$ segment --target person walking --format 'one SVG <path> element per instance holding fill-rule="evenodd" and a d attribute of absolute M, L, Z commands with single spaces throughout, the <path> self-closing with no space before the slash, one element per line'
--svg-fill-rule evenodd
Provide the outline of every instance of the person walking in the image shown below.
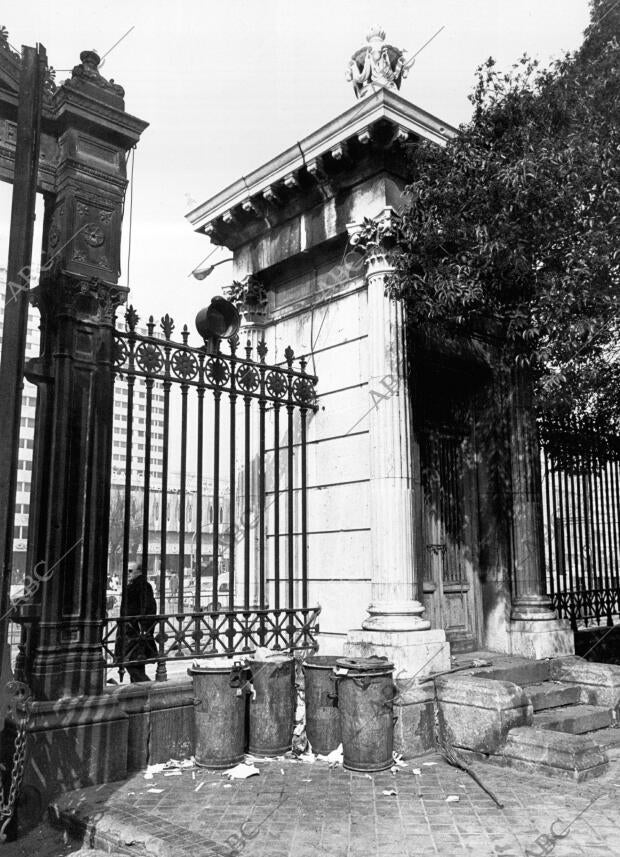
<path fill-rule="evenodd" d="M 117 638 L 116 653 L 118 659 L 122 653 L 122 661 L 132 661 L 125 667 L 132 683 L 150 680 L 146 673 L 146 660 L 157 657 L 158 651 L 154 636 L 155 624 L 152 620 L 157 612 L 157 608 L 152 586 L 148 581 L 145 571 L 136 561 L 128 565 L 128 580 L 121 611 L 121 616 L 134 617 L 120 626 Z"/>

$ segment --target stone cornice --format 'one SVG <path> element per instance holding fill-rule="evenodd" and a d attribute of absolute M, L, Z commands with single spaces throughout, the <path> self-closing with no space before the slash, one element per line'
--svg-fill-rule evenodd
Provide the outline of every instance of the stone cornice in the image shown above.
<path fill-rule="evenodd" d="M 354 142 L 363 146 L 372 140 L 374 128 L 380 123 L 391 125 L 391 131 L 381 143 L 382 148 L 422 139 L 445 145 L 456 133 L 455 129 L 410 102 L 395 92 L 384 89 L 365 98 L 336 118 L 245 177 L 237 181 L 186 215 L 195 230 L 211 235 L 218 229 L 218 222 L 230 220 L 235 209 L 251 214 L 256 207 L 256 216 L 260 217 L 260 206 L 253 205 L 258 198 L 263 206 L 266 200 L 276 207 L 279 193 L 285 188 L 292 193 L 296 191 L 303 176 L 310 176 L 323 195 L 332 191 L 325 181 L 324 165 L 345 164 L 351 162 L 349 142 Z"/>

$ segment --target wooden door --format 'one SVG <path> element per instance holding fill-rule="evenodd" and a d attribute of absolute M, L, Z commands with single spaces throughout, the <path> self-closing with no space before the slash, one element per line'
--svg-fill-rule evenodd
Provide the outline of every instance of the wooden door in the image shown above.
<path fill-rule="evenodd" d="M 444 629 L 454 651 L 469 651 L 477 647 L 480 627 L 478 612 L 481 601 L 477 568 L 477 515 L 476 468 L 469 452 L 470 445 L 462 430 L 440 427 L 425 432 L 420 445 L 423 499 L 422 524 L 422 560 L 424 571 L 423 592 L 428 617 L 434 627 Z"/>

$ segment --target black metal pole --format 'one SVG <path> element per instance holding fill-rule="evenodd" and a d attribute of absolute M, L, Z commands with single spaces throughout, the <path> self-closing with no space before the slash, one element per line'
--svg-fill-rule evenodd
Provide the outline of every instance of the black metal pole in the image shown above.
<path fill-rule="evenodd" d="M 43 86 L 47 60 L 45 48 L 41 45 L 22 48 L 22 55 L 16 137 L 16 148 L 8 258 L 3 337 L 0 364 L 0 508 L 0 553 L 2 564 L 2 577 L 0 597 L 0 674 L 8 649 L 7 637 L 12 561 L 13 532 L 20 423 L 29 300 L 29 272 L 31 267 L 40 140 L 40 130 Z"/>

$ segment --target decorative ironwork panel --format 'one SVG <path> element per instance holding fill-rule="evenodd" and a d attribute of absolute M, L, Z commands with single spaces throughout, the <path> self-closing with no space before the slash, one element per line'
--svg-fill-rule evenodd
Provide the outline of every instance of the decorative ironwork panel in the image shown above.
<path fill-rule="evenodd" d="M 237 335 L 222 344 L 190 345 L 187 325 L 180 330 L 180 341 L 171 340 L 176 323 L 166 314 L 157 326 L 152 316 L 140 330 L 138 314 L 131 305 L 125 315 L 126 330 L 114 332 L 115 409 L 110 524 L 110 569 L 121 614 L 113 621 L 110 604 L 104 642 L 107 664 L 120 667 L 157 662 L 157 679 L 165 679 L 169 660 L 248 651 L 260 645 L 278 648 L 305 648 L 313 644 L 319 608 L 308 604 L 306 436 L 308 418 L 316 409 L 316 377 L 306 372 L 306 361 L 287 348 L 282 362 L 270 364 L 265 340 L 241 348 Z M 132 563 L 140 567 L 144 583 L 128 587 Z M 139 611 L 154 619 L 137 623 L 129 614 Z"/>

